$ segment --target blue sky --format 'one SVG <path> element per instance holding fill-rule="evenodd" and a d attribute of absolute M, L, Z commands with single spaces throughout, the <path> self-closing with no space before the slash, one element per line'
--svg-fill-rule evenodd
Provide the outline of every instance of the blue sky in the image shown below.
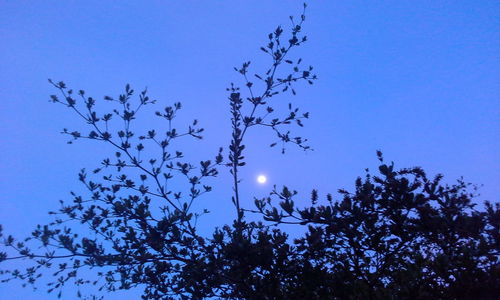
<path fill-rule="evenodd" d="M 500 169 L 499 151 L 500 49 L 500 5 L 495 1 L 318 1 L 310 3 L 304 28 L 310 40 L 294 54 L 315 67 L 319 80 L 312 86 L 300 86 L 296 97 L 289 95 L 275 99 L 280 103 L 292 102 L 312 114 L 311 118 L 299 132 L 310 140 L 314 151 L 306 153 L 291 146 L 283 157 L 277 149 L 268 149 L 273 137 L 264 131 L 249 132 L 247 143 L 248 164 L 243 171 L 243 204 L 250 207 L 254 196 L 266 196 L 272 185 L 287 185 L 299 191 L 306 204 L 311 188 L 318 188 L 321 196 L 342 187 L 349 189 L 356 177 L 363 174 L 365 168 L 375 169 L 377 163 L 375 151 L 381 148 L 386 159 L 401 167 L 421 166 L 431 174 L 444 173 L 446 181 L 452 182 L 461 176 L 467 181 L 483 185 L 480 200 L 498 201 Z M 59 134 L 62 128 L 82 129 L 84 124 L 63 108 L 48 102 L 49 96 L 55 92 L 46 79 L 63 80 L 73 89 L 83 89 L 98 100 L 105 95 L 118 95 L 127 82 L 138 90 L 147 86 L 152 97 L 158 99 L 157 109 L 180 100 L 184 105 L 179 123 L 197 118 L 207 131 L 202 142 L 180 144 L 180 148 L 195 162 L 211 157 L 229 141 L 229 110 L 225 88 L 232 82 L 242 83 L 232 68 L 250 59 L 257 67 L 265 64 L 267 58 L 257 49 L 266 42 L 266 35 L 278 25 L 289 26 L 288 15 L 300 13 L 301 1 L 4 1 L 0 3 L 0 122 L 0 221 L 6 232 L 21 236 L 28 234 L 35 225 L 49 221 L 48 210 L 57 208 L 59 199 L 69 199 L 69 190 L 82 191 L 76 176 L 80 167 L 94 168 L 111 149 L 85 141 L 67 146 L 67 138 Z M 201 200 L 199 204 L 213 212 L 203 220 L 202 226 L 207 230 L 230 221 L 234 213 L 230 200 L 230 180 L 226 169 L 213 182 L 215 191 Z M 50 299 L 43 290 L 33 293 L 14 282 L 0 287 L 0 299 Z M 268 185 L 258 186 L 254 179 L 260 172 L 269 176 Z M 151 109 L 140 120 L 144 126 L 155 125 Z M 126 295 L 135 298 L 138 292 L 132 291 L 106 297 L 113 300 Z"/>

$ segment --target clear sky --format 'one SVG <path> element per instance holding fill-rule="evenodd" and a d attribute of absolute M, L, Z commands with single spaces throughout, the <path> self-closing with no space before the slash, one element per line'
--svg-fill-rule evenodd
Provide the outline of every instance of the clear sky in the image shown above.
<path fill-rule="evenodd" d="M 443 173 L 449 183 L 463 175 L 466 181 L 483 185 L 480 200 L 498 201 L 500 169 L 499 149 L 500 104 L 500 4 L 496 1 L 433 1 L 317 1 L 310 3 L 304 28 L 310 40 L 295 53 L 314 67 L 319 79 L 314 86 L 300 86 L 297 97 L 287 96 L 275 100 L 284 103 L 292 102 L 311 113 L 311 119 L 300 133 L 309 139 L 315 151 L 306 153 L 292 147 L 284 157 L 277 149 L 266 148 L 273 141 L 266 132 L 255 131 L 248 134 L 248 164 L 243 171 L 243 204 L 252 207 L 253 196 L 266 196 L 273 184 L 286 185 L 299 191 L 307 204 L 311 188 L 318 188 L 321 196 L 342 187 L 350 189 L 356 176 L 363 175 L 364 169 L 377 167 L 375 151 L 381 148 L 386 159 L 401 167 L 421 166 L 431 174 Z M 147 86 L 152 97 L 158 99 L 157 108 L 180 101 L 184 104 L 181 120 L 197 118 L 207 131 L 205 139 L 197 144 L 187 143 L 181 148 L 196 161 L 213 157 L 219 147 L 229 142 L 229 110 L 225 88 L 232 82 L 242 83 L 232 68 L 249 59 L 261 66 L 267 59 L 258 49 L 266 40 L 267 33 L 278 25 L 289 26 L 288 15 L 300 13 L 302 1 L 10 1 L 0 0 L 0 222 L 8 233 L 25 237 L 35 225 L 49 221 L 48 210 L 58 208 L 58 199 L 70 199 L 69 190 L 81 191 L 76 174 L 81 167 L 95 168 L 110 149 L 84 140 L 67 146 L 67 138 L 59 133 L 62 128 L 84 129 L 82 122 L 62 107 L 48 102 L 49 95 L 56 92 L 47 82 L 47 78 L 64 81 L 74 89 L 84 89 L 97 100 L 106 95 L 117 95 L 127 82 L 138 90 Z M 229 221 L 235 215 L 230 200 L 230 179 L 226 169 L 214 182 L 215 190 L 199 202 L 213 212 L 201 223 L 206 230 Z M 33 293 L 15 282 L 0 286 L 0 299 L 50 299 L 43 290 Z M 105 299 L 136 298 L 138 291 L 111 295 Z M 255 178 L 260 172 L 268 175 L 267 185 L 257 185 Z M 140 120 L 147 127 L 153 109 L 143 114 Z"/>

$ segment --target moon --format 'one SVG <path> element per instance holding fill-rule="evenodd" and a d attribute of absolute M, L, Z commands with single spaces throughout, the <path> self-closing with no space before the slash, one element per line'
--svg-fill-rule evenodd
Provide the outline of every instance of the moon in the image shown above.
<path fill-rule="evenodd" d="M 267 181 L 267 177 L 264 175 L 259 175 L 257 178 L 257 182 L 260 184 L 265 184 Z"/>

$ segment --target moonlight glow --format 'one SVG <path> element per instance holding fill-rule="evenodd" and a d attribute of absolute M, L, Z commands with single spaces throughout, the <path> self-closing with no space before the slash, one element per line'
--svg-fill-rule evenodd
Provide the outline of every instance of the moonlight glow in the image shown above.
<path fill-rule="evenodd" d="M 266 183 L 267 179 L 268 178 L 264 175 L 260 175 L 257 177 L 257 181 L 259 184 L 263 184 Z"/>

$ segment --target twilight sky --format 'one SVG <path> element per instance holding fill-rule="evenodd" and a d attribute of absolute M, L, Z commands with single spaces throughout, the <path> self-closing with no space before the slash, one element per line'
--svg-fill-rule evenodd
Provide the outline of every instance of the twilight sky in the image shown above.
<path fill-rule="evenodd" d="M 386 159 L 401 167 L 421 166 L 430 174 L 443 173 L 448 183 L 463 175 L 466 181 L 483 185 L 480 200 L 498 201 L 500 170 L 499 116 L 500 108 L 500 4 L 495 1 L 317 1 L 310 3 L 304 28 L 310 40 L 293 54 L 314 66 L 319 79 L 313 86 L 300 85 L 297 96 L 288 95 L 275 99 L 282 104 L 292 102 L 311 114 L 311 118 L 299 132 L 310 140 L 314 151 L 306 153 L 291 146 L 283 157 L 278 149 L 266 147 L 274 140 L 266 131 L 252 131 L 247 137 L 247 165 L 243 171 L 243 204 L 252 207 L 253 196 L 266 196 L 273 185 L 286 185 L 299 191 L 308 204 L 310 190 L 317 187 L 321 195 L 343 188 L 352 189 L 354 178 L 377 166 L 375 151 L 381 148 Z M 179 100 L 184 105 L 178 125 L 197 117 L 206 132 L 202 142 L 179 144 L 180 149 L 195 162 L 213 157 L 219 146 L 225 146 L 230 139 L 229 112 L 226 88 L 231 81 L 241 85 L 241 79 L 232 68 L 250 59 L 257 68 L 268 61 L 258 48 L 266 42 L 266 35 L 278 25 L 289 26 L 288 16 L 300 14 L 302 1 L 10 1 L 0 0 L 0 181 L 0 221 L 6 233 L 25 237 L 36 224 L 49 222 L 47 211 L 58 207 L 58 199 L 69 199 L 69 190 L 82 191 L 76 176 L 80 168 L 94 169 L 111 149 L 94 142 L 82 141 L 67 146 L 67 137 L 58 134 L 62 128 L 85 129 L 81 121 L 62 107 L 48 102 L 49 95 L 56 92 L 46 79 L 63 80 L 74 89 L 83 89 L 96 99 L 120 93 L 128 82 L 138 91 L 147 86 L 151 95 L 159 103 L 140 115 L 138 123 L 145 127 L 158 125 L 152 112 Z M 230 179 L 227 170 L 221 170 L 221 175 L 212 182 L 215 190 L 200 200 L 199 206 L 211 210 L 200 225 L 208 232 L 215 226 L 230 222 L 235 213 L 230 200 Z M 0 299 L 51 299 L 42 288 L 36 293 L 13 282 L 0 285 Z M 109 295 L 106 299 L 137 298 L 138 290 Z M 263 172 L 269 177 L 266 185 L 257 185 L 255 177 Z"/>

